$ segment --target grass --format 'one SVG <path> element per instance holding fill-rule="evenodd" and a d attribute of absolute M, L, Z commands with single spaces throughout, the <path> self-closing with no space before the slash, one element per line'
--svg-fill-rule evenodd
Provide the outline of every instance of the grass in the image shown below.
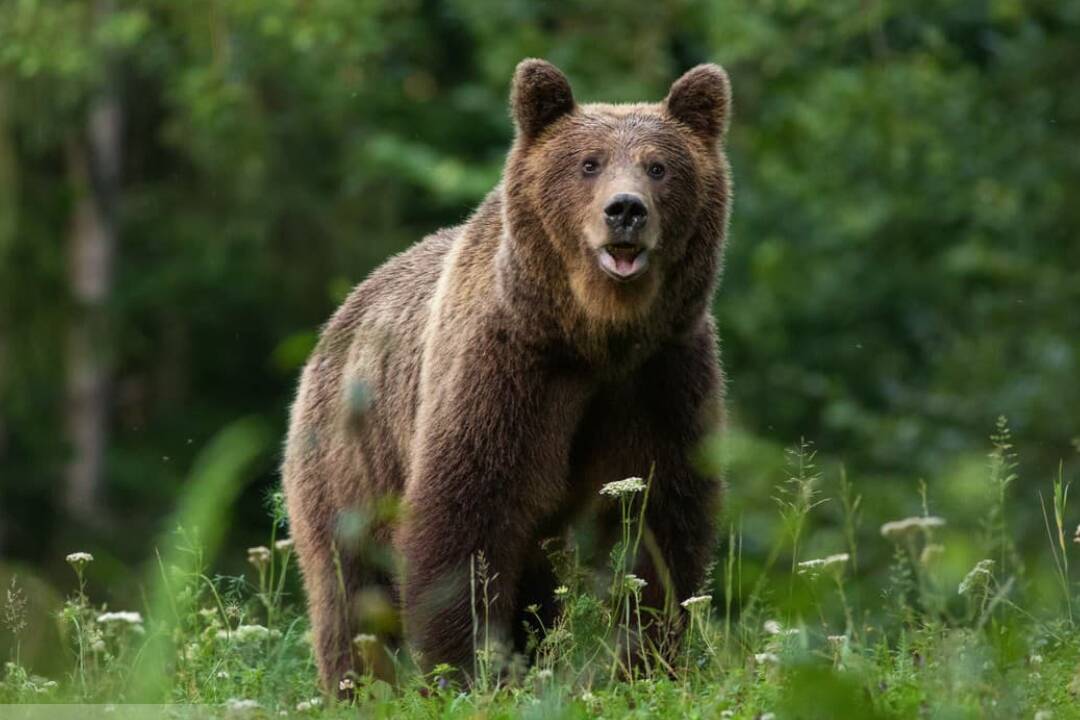
<path fill-rule="evenodd" d="M 214 576 L 210 573 L 231 497 L 265 438 L 245 423 L 229 429 L 205 452 L 171 531 L 164 539 L 139 612 L 95 604 L 88 591 L 95 563 L 87 553 L 69 555 L 74 587 L 58 616 L 68 671 L 50 680 L 33 674 L 20 654 L 20 638 L 36 630 L 26 624 L 25 600 L 17 580 L 0 596 L 0 617 L 13 649 L 0 678 L 0 703 L 114 703 L 137 702 L 200 704 L 213 714 L 252 717 L 455 717 L 956 718 L 1080 718 L 1080 633 L 1072 618 L 1075 590 L 1068 557 L 1080 548 L 1071 530 L 1065 469 L 1025 501 L 1037 504 L 1048 542 L 1021 559 L 1028 537 L 1013 537 L 1011 519 L 1020 507 L 1018 461 L 1004 420 L 996 427 L 980 486 L 985 503 L 951 502 L 959 520 L 930 512 L 936 498 L 926 482 L 911 493 L 916 513 L 870 526 L 864 521 L 881 492 L 850 480 L 842 466 L 827 474 L 806 441 L 784 454 L 787 463 L 765 471 L 770 493 L 734 486 L 713 577 L 695 598 L 682 598 L 688 617 L 684 641 L 675 654 L 645 653 L 643 664 L 632 666 L 626 654 L 655 615 L 641 604 L 642 581 L 630 573 L 629 559 L 644 551 L 641 520 L 653 479 L 629 479 L 606 486 L 605 502 L 619 503 L 624 527 L 604 573 L 588 572 L 578 561 L 577 547 L 551 547 L 552 560 L 563 584 L 555 594 L 563 612 L 553 627 L 541 627 L 538 614 L 528 629 L 534 662 L 508 656 L 487 638 L 488 568 L 480 556 L 472 564 L 476 661 L 472 686 L 461 686 L 447 667 L 421 676 L 404 654 L 398 656 L 402 679 L 396 687 L 368 676 L 349 677 L 356 698 L 344 703 L 319 693 L 309 636 L 280 501 L 274 499 L 267 545 L 247 550 L 248 570 L 243 576 Z M 745 439 L 736 438 L 722 453 L 735 481 L 741 462 L 760 464 L 761 453 L 747 455 Z M 376 637 L 357 636 L 358 655 L 379 652 Z"/>

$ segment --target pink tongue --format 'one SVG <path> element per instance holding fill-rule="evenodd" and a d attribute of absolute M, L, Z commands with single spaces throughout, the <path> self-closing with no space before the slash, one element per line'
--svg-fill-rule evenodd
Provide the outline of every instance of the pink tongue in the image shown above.
<path fill-rule="evenodd" d="M 631 277 L 642 270 L 646 262 L 646 251 L 641 250 L 632 254 L 618 251 L 613 252 L 609 249 L 604 249 L 600 255 L 600 262 L 609 272 L 617 276 L 626 278 Z"/>
<path fill-rule="evenodd" d="M 621 274 L 627 275 L 633 272 L 636 257 L 630 257 L 620 254 L 614 255 L 616 271 Z"/>

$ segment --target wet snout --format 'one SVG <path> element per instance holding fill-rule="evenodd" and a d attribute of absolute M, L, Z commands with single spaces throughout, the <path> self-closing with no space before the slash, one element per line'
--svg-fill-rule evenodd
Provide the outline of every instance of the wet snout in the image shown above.
<path fill-rule="evenodd" d="M 648 209 L 642 197 L 635 193 L 624 192 L 615 194 L 604 207 L 604 215 L 608 226 L 614 234 L 629 234 L 641 229 L 645 226 L 648 219 Z"/>
<path fill-rule="evenodd" d="M 602 213 L 605 229 L 603 241 L 597 249 L 599 265 L 608 276 L 619 282 L 628 282 L 644 274 L 649 267 L 649 256 L 656 243 L 656 234 L 651 224 L 648 202 L 640 193 L 624 190 L 613 192 L 602 204 Z"/>

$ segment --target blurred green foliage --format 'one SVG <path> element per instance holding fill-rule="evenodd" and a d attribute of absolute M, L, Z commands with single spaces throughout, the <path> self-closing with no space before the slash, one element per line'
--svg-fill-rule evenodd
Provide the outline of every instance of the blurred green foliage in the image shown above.
<path fill-rule="evenodd" d="M 775 532 L 774 488 L 784 477 L 782 449 L 806 437 L 815 441 L 826 483 L 836 483 L 840 458 L 862 494 L 867 526 L 918 511 L 917 479 L 926 478 L 931 499 L 951 512 L 954 576 L 971 568 L 963 540 L 986 509 L 986 438 L 999 414 L 1007 415 L 1024 451 L 1011 520 L 1028 546 L 1045 542 L 1033 487 L 1047 487 L 1061 460 L 1068 479 L 1080 465 L 1080 202 L 1080 85 L 1080 4 L 1074 0 L 784 1 L 477 3 L 460 0 L 114 0 L 103 18 L 84 0 L 0 0 L 0 544 L 4 557 L 60 575 L 59 558 L 72 549 L 93 549 L 102 581 L 128 578 L 176 504 L 197 451 L 237 417 L 257 415 L 280 437 L 295 377 L 317 329 L 350 287 L 381 261 L 440 226 L 460 222 L 498 178 L 512 131 L 505 105 L 510 74 L 522 56 L 545 56 L 566 70 L 581 100 L 660 99 L 678 73 L 703 60 L 724 63 L 733 79 L 737 109 L 729 142 L 737 193 L 723 286 L 717 300 L 734 431 L 723 451 L 732 487 L 731 522 L 741 525 L 747 565 L 763 565 Z M 123 163 L 116 273 L 108 303 L 108 356 L 112 374 L 104 523 L 95 528 L 72 526 L 57 502 L 68 445 L 63 429 L 64 329 L 73 316 L 67 277 L 67 240 L 74 200 L 64 149 L 85 128 L 88 103 L 106 82 L 117 86 L 123 109 Z M 265 451 L 260 474 L 237 505 L 227 541 L 237 545 L 265 534 L 264 494 L 276 483 L 273 451 Z M 819 512 L 808 552 L 844 547 L 838 501 Z M 888 566 L 884 547 L 861 558 L 862 567 Z M 119 581 L 102 592 L 133 592 Z"/>

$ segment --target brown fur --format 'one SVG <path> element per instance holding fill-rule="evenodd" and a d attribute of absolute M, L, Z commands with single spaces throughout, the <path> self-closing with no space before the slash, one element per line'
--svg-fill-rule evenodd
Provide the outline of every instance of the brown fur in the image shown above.
<path fill-rule="evenodd" d="M 662 564 L 643 554 L 638 571 L 648 582 L 644 603 L 678 613 L 677 601 L 695 592 L 710 554 L 719 482 L 695 469 L 689 454 L 722 417 L 722 379 L 709 305 L 718 276 L 730 200 L 730 181 L 722 144 L 731 106 L 727 78 L 719 66 L 699 66 L 677 81 L 663 104 L 576 105 L 563 73 L 544 61 L 526 60 L 516 71 L 511 103 L 518 131 L 501 182 L 463 226 L 441 231 L 387 262 L 356 288 L 330 321 L 303 374 L 292 417 L 283 472 L 293 536 L 306 583 L 321 675 L 330 690 L 361 661 L 352 634 L 375 631 L 392 642 L 399 632 L 383 610 L 391 604 L 401 609 L 405 636 L 425 668 L 446 661 L 472 672 L 473 633 L 469 583 L 470 561 L 482 551 L 494 578 L 487 621 L 491 631 L 509 639 L 527 603 L 550 609 L 554 580 L 537 542 L 560 532 L 594 500 L 601 484 L 656 469 L 645 521 Z M 649 250 L 649 269 L 630 282 L 616 282 L 599 268 L 597 252 L 604 240 L 603 207 L 611 192 L 638 192 L 650 212 L 641 241 Z M 402 513 L 386 511 L 382 498 L 403 497 Z M 662 180 L 645 174 L 658 161 L 667 169 Z M 379 553 L 388 544 L 401 560 L 396 566 Z M 583 159 L 596 160 L 596 175 L 582 175 Z"/>

